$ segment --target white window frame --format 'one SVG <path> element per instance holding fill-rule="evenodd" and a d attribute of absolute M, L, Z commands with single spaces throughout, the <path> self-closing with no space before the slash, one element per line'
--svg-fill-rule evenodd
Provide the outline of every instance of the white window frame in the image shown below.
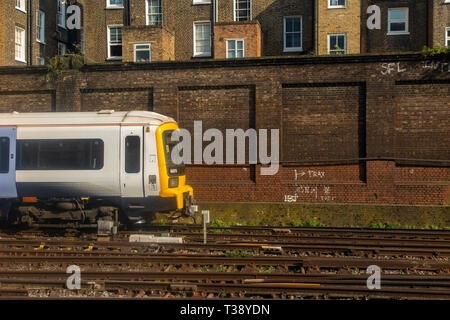
<path fill-rule="evenodd" d="M 122 56 L 111 56 L 111 50 L 110 37 L 110 29 L 119 27 L 122 28 L 122 33 L 123 31 L 123 25 L 108 25 L 107 28 L 107 46 L 108 56 L 108 60 L 122 60 L 123 56 L 123 37 L 122 39 L 121 45 L 122 47 Z M 121 35 L 123 36 L 123 34 Z"/>
<path fill-rule="evenodd" d="M 66 27 L 66 5 L 65 1 L 63 4 L 62 0 L 58 0 L 57 5 L 57 17 L 56 22 L 57 20 L 57 26 L 58 26 L 65 29 Z M 61 16 L 62 24 L 60 24 L 60 23 L 60 18 Z"/>
<path fill-rule="evenodd" d="M 151 0 L 145 0 L 145 5 L 146 21 L 146 25 L 150 25 L 149 12 L 149 7 L 150 9 L 149 2 Z M 162 11 L 162 0 L 160 0 L 161 13 L 159 14 L 161 15 L 160 24 L 151 24 L 154 25 L 162 25 L 162 18 L 163 20 Z"/>
<path fill-rule="evenodd" d="M 450 27 L 446 27 L 445 30 L 445 41 L 444 46 L 446 47 L 450 47 L 450 34 L 449 36 L 450 31 Z M 450 3 L 450 0 L 449 1 Z"/>
<path fill-rule="evenodd" d="M 16 0 L 15 8 L 18 10 L 23 12 L 26 13 L 26 0 Z M 17 5 L 18 4 L 20 5 Z"/>
<path fill-rule="evenodd" d="M 193 56 L 196 57 L 211 57 L 211 44 L 212 46 L 211 39 L 211 21 L 207 20 L 209 21 L 195 21 L 193 24 Z M 208 24 L 209 26 L 210 33 L 209 42 L 209 52 L 202 52 L 198 53 L 196 49 L 196 25 L 200 25 L 198 24 Z"/>
<path fill-rule="evenodd" d="M 193 0 L 193 3 L 191 4 L 195 5 L 210 4 L 211 4 L 211 0 Z"/>
<path fill-rule="evenodd" d="M 230 39 L 225 39 L 226 41 L 226 58 L 229 59 L 236 59 L 245 58 L 245 40 L 241 38 L 228 38 Z M 228 41 L 235 41 L 235 53 L 238 53 L 237 52 L 237 43 L 238 41 L 242 41 L 243 46 L 242 47 L 243 57 L 237 57 L 237 54 L 235 54 L 235 57 L 233 58 L 229 57 L 228 54 L 229 49 L 228 46 Z"/>
<path fill-rule="evenodd" d="M 344 0 L 344 5 L 332 5 L 331 2 L 333 0 L 328 0 L 328 8 L 331 9 L 338 9 L 347 8 L 347 0 Z"/>
<path fill-rule="evenodd" d="M 133 45 L 134 51 L 134 60 L 135 64 L 137 62 L 137 58 L 136 54 L 138 50 L 137 49 L 136 47 L 140 45 L 144 45 L 148 46 L 149 56 L 149 61 L 143 63 L 151 62 L 152 60 L 152 48 L 151 43 L 136 43 Z M 139 51 L 146 51 L 143 49 L 139 49 Z"/>
<path fill-rule="evenodd" d="M 407 7 L 403 7 L 401 8 L 388 8 L 388 29 L 387 27 L 388 33 L 386 34 L 391 35 L 405 35 L 409 34 L 409 8 Z M 400 19 L 390 19 L 389 17 L 389 13 L 392 11 L 406 11 L 406 20 Z M 390 30 L 391 26 L 391 22 L 405 22 L 405 26 L 406 30 L 404 31 L 392 31 Z"/>
<path fill-rule="evenodd" d="M 237 11 L 236 1 L 239 1 L 237 0 L 233 0 L 233 20 L 236 21 L 248 21 L 252 20 L 252 0 L 245 0 L 249 2 L 249 13 L 248 20 L 237 20 L 236 10 Z"/>
<path fill-rule="evenodd" d="M 344 33 L 340 33 L 338 34 L 329 34 L 327 35 L 328 39 L 328 54 L 333 54 L 333 52 L 338 52 L 338 50 L 333 48 L 331 48 L 331 37 L 334 36 L 344 36 L 344 48 L 342 48 L 340 49 L 345 51 L 344 52 L 340 54 L 347 54 L 347 35 Z"/>
<path fill-rule="evenodd" d="M 26 63 L 26 51 L 25 47 L 26 39 L 26 33 L 25 29 L 21 28 L 22 27 L 15 26 L 15 60 L 21 62 Z M 17 40 L 18 32 L 22 35 L 20 37 L 21 39 L 21 43 L 18 43 Z M 18 52 L 18 50 L 17 46 L 20 45 L 21 47 Z M 18 55 L 19 52 L 19 57 Z"/>
<path fill-rule="evenodd" d="M 45 44 L 45 12 L 41 10 L 37 10 L 36 15 L 36 41 L 40 43 Z"/>
<path fill-rule="evenodd" d="M 65 55 L 67 52 L 67 48 L 66 44 L 62 43 L 63 42 L 58 42 L 58 48 L 57 46 L 58 51 L 58 55 Z"/>
<path fill-rule="evenodd" d="M 298 15 L 294 16 L 284 16 L 283 19 L 283 52 L 301 52 L 303 51 L 302 47 L 303 43 L 303 18 L 301 15 Z M 289 18 L 300 18 L 300 47 L 296 47 L 288 48 L 286 46 L 286 19 Z"/>
<path fill-rule="evenodd" d="M 123 0 L 122 1 L 122 5 L 115 4 L 111 4 L 111 0 L 106 0 L 106 8 L 111 9 L 122 9 L 124 8 L 123 4 Z"/>

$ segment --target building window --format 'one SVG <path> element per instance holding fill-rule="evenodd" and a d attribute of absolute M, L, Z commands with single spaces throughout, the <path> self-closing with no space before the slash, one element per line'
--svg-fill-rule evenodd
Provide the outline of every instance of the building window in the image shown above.
<path fill-rule="evenodd" d="M 127 136 L 125 140 L 125 169 L 126 173 L 140 173 L 140 158 L 141 160 L 140 152 L 141 148 L 140 141 L 140 136 Z"/>
<path fill-rule="evenodd" d="M 58 55 L 65 55 L 66 53 L 66 44 L 59 42 L 58 43 Z"/>
<path fill-rule="evenodd" d="M 210 35 L 211 27 L 210 22 L 194 22 L 194 56 L 211 56 L 211 42 Z"/>
<path fill-rule="evenodd" d="M 57 5 L 57 25 L 63 28 L 67 27 L 66 26 L 66 3 L 63 3 L 62 0 L 58 0 Z"/>
<path fill-rule="evenodd" d="M 332 35 L 328 35 L 328 53 L 331 54 L 345 54 L 346 52 L 346 35 L 344 34 L 330 34 Z"/>
<path fill-rule="evenodd" d="M 121 59 L 122 57 L 122 26 L 108 26 L 108 58 L 111 59 Z"/>
<path fill-rule="evenodd" d="M 302 20 L 301 16 L 294 16 L 292 17 L 284 17 L 284 52 L 302 51 Z"/>
<path fill-rule="evenodd" d="M 123 8 L 123 0 L 107 0 L 107 8 Z"/>
<path fill-rule="evenodd" d="M 41 57 L 37 57 L 37 60 L 36 61 L 38 66 L 44 66 L 45 64 L 45 59 Z"/>
<path fill-rule="evenodd" d="M 329 0 L 328 7 L 329 8 L 346 8 L 346 0 Z"/>
<path fill-rule="evenodd" d="M 7 173 L 9 172 L 10 152 L 10 141 L 8 137 L 0 137 L 0 173 Z"/>
<path fill-rule="evenodd" d="M 445 45 L 446 47 L 450 47 L 450 27 L 447 27 L 445 30 Z"/>
<path fill-rule="evenodd" d="M 37 12 L 36 18 L 37 16 L 36 27 L 36 33 L 37 41 L 41 43 L 45 44 L 45 14 L 43 11 L 39 10 Z"/>
<path fill-rule="evenodd" d="M 211 0 L 193 0 L 193 5 L 202 4 L 210 4 L 211 2 Z"/>
<path fill-rule="evenodd" d="M 15 27 L 15 59 L 18 61 L 22 62 L 26 62 L 25 59 L 26 59 L 25 54 L 25 30 L 19 27 Z"/>
<path fill-rule="evenodd" d="M 134 61 L 137 62 L 150 62 L 151 60 L 151 45 L 149 44 L 134 44 Z"/>
<path fill-rule="evenodd" d="M 17 9 L 21 11 L 26 12 L 26 0 L 16 0 L 16 4 L 15 5 L 16 9 Z"/>
<path fill-rule="evenodd" d="M 242 21 L 251 20 L 251 0 L 234 0 L 234 21 Z"/>
<path fill-rule="evenodd" d="M 390 35 L 403 34 L 408 34 L 408 8 L 396 8 L 394 9 L 388 9 L 388 34 Z"/>
<path fill-rule="evenodd" d="M 227 53 L 226 57 L 229 58 L 243 58 L 244 56 L 244 40 L 240 39 L 228 39 L 227 42 Z"/>
<path fill-rule="evenodd" d="M 99 139 L 55 139 L 43 140 L 38 139 L 34 140 L 17 140 L 17 170 L 99 170 L 103 168 L 104 156 L 104 142 Z"/>
<path fill-rule="evenodd" d="M 161 0 L 148 0 L 146 1 L 147 11 L 147 25 L 160 25 L 162 22 L 162 9 Z"/>

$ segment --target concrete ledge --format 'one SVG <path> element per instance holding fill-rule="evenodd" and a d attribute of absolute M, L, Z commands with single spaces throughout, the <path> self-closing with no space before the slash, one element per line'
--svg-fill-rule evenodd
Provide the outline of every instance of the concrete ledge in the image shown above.
<path fill-rule="evenodd" d="M 343 204 L 295 204 L 273 203 L 198 203 L 200 210 L 210 210 L 211 220 L 218 219 L 227 224 L 238 223 L 265 225 L 290 225 L 294 223 L 314 221 L 332 227 L 368 227 L 377 223 L 387 223 L 404 227 L 408 226 L 420 228 L 433 227 L 445 228 L 450 226 L 450 205 L 436 206 L 419 205 L 415 206 L 397 205 Z"/>

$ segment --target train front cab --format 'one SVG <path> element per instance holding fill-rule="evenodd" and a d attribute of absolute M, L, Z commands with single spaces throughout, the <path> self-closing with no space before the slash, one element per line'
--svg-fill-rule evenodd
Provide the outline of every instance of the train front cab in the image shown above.
<path fill-rule="evenodd" d="M 189 215 L 195 214 L 192 210 L 193 198 L 193 190 L 191 186 L 186 185 L 186 181 L 185 168 L 184 164 L 179 165 L 172 163 L 171 153 L 174 147 L 178 142 L 171 141 L 172 132 L 179 129 L 176 123 L 167 123 L 160 126 L 156 129 L 156 141 L 158 152 L 158 162 L 160 182 L 160 196 L 164 198 L 176 198 L 177 209 Z"/>
<path fill-rule="evenodd" d="M 11 202 L 11 200 L 17 198 L 15 167 L 16 137 L 16 127 L 0 127 L 0 220 L 6 220 Z"/>

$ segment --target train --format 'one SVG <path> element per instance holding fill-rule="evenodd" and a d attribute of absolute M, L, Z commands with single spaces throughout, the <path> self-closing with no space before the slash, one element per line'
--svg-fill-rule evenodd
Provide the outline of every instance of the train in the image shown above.
<path fill-rule="evenodd" d="M 172 162 L 171 152 L 178 141 L 172 141 L 172 133 L 180 128 L 173 118 L 149 111 L 123 111 L 104 110 L 95 112 L 0 113 L 0 219 L 9 223 L 37 226 L 48 225 L 63 225 L 75 227 L 98 225 L 115 226 L 123 221 L 132 224 L 146 223 L 155 212 L 177 212 L 192 217 L 195 213 L 193 188 L 186 184 L 185 165 Z"/>

